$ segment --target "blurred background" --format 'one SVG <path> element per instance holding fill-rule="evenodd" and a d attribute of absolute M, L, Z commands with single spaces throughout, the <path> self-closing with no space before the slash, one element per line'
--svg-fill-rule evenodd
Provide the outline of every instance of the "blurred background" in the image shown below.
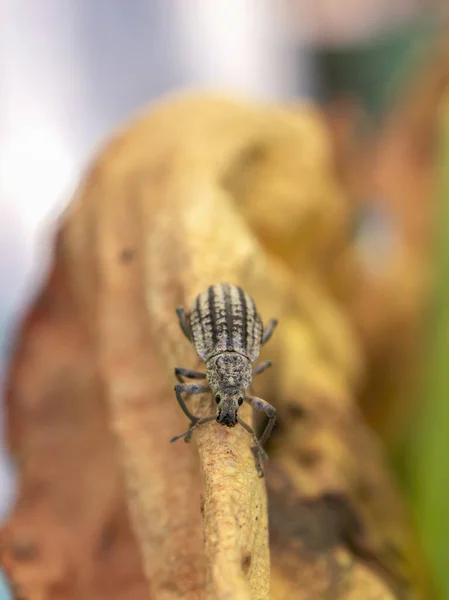
<path fill-rule="evenodd" d="M 359 398 L 369 422 L 384 439 L 392 462 L 415 514 L 442 596 L 449 599 L 449 582 L 443 577 L 449 549 L 449 530 L 445 513 L 449 504 L 448 461 L 449 413 L 449 383 L 445 367 L 449 334 L 449 294 L 445 291 L 446 262 L 449 258 L 449 211 L 446 207 L 449 185 L 444 179 L 446 163 L 449 178 L 449 107 L 445 119 L 439 116 L 449 67 L 443 1 L 409 0 L 211 0 L 0 0 L 0 378 L 4 377 L 15 329 L 45 274 L 56 219 L 69 201 L 84 169 L 113 130 L 155 99 L 182 88 L 199 87 L 227 91 L 246 97 L 294 105 L 305 100 L 321 104 L 335 145 L 336 165 L 355 207 L 354 240 L 362 260 L 373 278 L 366 291 L 379 303 L 392 301 L 400 314 L 424 315 L 422 319 L 396 318 L 404 326 L 397 338 L 398 329 L 383 327 L 387 341 L 371 340 L 366 305 L 360 311 L 360 327 L 377 368 Z M 409 282 L 410 297 L 383 296 L 376 285 L 388 271 L 391 251 L 398 243 L 421 274 Z M 7 453 L 2 419 L 2 451 L 0 461 L 0 518 L 5 520 L 15 495 L 14 470 Z M 410 346 L 410 353 L 399 352 L 402 363 L 386 368 L 382 358 L 388 345 L 391 359 L 394 342 Z M 439 274 L 427 312 L 421 275 L 434 270 Z M 419 378 L 412 380 L 407 372 L 407 360 L 420 356 Z M 409 409 L 426 397 L 417 413 Z M 385 400 L 376 405 L 376 393 Z"/>

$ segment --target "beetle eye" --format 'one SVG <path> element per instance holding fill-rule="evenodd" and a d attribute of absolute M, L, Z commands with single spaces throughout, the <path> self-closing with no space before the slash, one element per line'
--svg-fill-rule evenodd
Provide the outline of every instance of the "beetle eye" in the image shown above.
<path fill-rule="evenodd" d="M 243 399 L 244 398 L 240 397 L 238 399 L 238 404 L 240 407 L 243 403 Z"/>
<path fill-rule="evenodd" d="M 219 394 L 218 393 L 215 397 L 215 400 L 217 404 L 219 404 L 221 400 L 221 398 Z"/>

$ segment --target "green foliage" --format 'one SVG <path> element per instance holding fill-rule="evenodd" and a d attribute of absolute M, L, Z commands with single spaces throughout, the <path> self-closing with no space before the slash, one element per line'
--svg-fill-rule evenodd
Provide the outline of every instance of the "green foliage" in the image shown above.
<path fill-rule="evenodd" d="M 388 113 L 389 108 L 397 92 L 402 90 L 405 83 L 412 79 L 426 57 L 429 46 L 436 33 L 438 25 L 432 14 L 426 19 L 419 19 L 382 35 L 378 35 L 359 43 L 329 48 L 322 48 L 317 51 L 317 59 L 323 74 L 326 96 L 333 96 L 342 94 L 360 99 L 368 114 L 377 119 Z"/>
<path fill-rule="evenodd" d="M 418 524 L 430 561 L 441 599 L 449 599 L 449 571 L 448 567 L 449 553 L 449 96 L 444 109 L 441 160 L 441 182 L 437 207 L 435 257 L 435 281 L 433 297 L 429 312 L 427 346 L 425 355 L 427 363 L 423 389 L 422 410 L 411 456 L 410 472 Z"/>

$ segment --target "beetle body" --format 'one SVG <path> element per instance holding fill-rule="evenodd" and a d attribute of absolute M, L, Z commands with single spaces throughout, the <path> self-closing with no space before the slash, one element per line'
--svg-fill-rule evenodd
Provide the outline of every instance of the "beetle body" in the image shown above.
<path fill-rule="evenodd" d="M 218 406 L 217 421 L 229 427 L 235 426 L 237 422 L 237 412 L 252 381 L 252 364 L 259 356 L 263 332 L 263 325 L 252 298 L 240 288 L 226 283 L 208 287 L 210 288 L 198 296 L 188 317 L 191 334 L 191 340 L 199 356 L 206 364 L 207 379 Z"/>
<path fill-rule="evenodd" d="M 192 422 L 189 430 L 180 436 L 176 436 L 172 441 L 184 437 L 188 442 L 194 428 L 215 418 L 222 425 L 233 428 L 238 422 L 254 435 L 252 429 L 238 417 L 238 410 L 244 401 L 265 412 L 270 420 L 262 437 L 267 438 L 274 424 L 275 414 L 274 408 L 262 399 L 245 395 L 252 382 L 252 376 L 262 372 L 272 364 L 269 360 L 253 369 L 252 364 L 258 359 L 261 347 L 271 336 L 278 321 L 272 319 L 265 329 L 253 299 L 239 287 L 226 283 L 221 283 L 210 287 L 205 291 L 198 295 L 190 311 L 186 314 L 182 308 L 178 308 L 177 312 L 181 329 L 192 344 L 201 360 L 206 364 L 206 374 L 180 368 L 175 369 L 175 373 L 181 384 L 175 387 L 177 398 L 182 409 Z M 211 390 L 217 405 L 217 414 L 200 420 L 189 412 L 181 393 L 200 393 Z M 185 384 L 183 377 L 194 379 L 207 379 L 208 386 Z M 257 452 L 263 453 L 259 442 L 256 438 Z"/>
<path fill-rule="evenodd" d="M 226 283 L 212 286 L 198 296 L 188 316 L 188 321 L 191 332 L 191 340 L 200 358 L 206 363 L 213 357 L 221 353 L 230 352 L 239 354 L 247 359 L 252 363 L 258 358 L 262 341 L 263 327 L 261 318 L 251 297 L 240 288 Z"/>

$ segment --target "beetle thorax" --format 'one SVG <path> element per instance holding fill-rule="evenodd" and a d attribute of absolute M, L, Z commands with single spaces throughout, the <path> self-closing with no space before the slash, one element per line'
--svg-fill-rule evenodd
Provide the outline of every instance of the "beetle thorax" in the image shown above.
<path fill-rule="evenodd" d="M 235 352 L 223 352 L 211 358 L 206 365 L 207 377 L 209 385 L 214 395 L 218 393 L 226 393 L 235 390 L 239 390 L 244 394 L 251 384 L 252 378 L 252 369 L 249 359 Z"/>

